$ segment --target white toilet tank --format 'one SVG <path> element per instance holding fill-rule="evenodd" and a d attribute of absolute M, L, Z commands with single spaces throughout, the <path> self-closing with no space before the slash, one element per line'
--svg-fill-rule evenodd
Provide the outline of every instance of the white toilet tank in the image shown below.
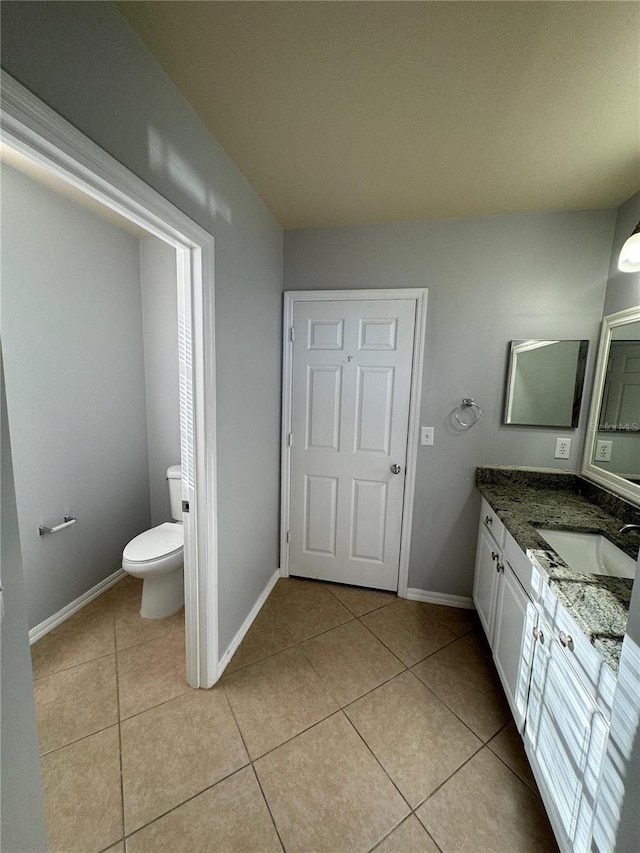
<path fill-rule="evenodd" d="M 183 517 L 182 508 L 181 469 L 181 465 L 177 464 L 169 467 L 166 474 L 168 482 L 169 488 L 170 505 L 172 518 L 176 521 L 182 521 Z"/>

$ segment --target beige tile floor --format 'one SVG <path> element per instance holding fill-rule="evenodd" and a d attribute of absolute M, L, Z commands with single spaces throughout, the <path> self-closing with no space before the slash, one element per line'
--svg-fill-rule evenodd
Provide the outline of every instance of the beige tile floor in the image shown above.
<path fill-rule="evenodd" d="M 151 622 L 139 618 L 140 582 L 128 577 L 34 645 L 32 649 L 50 849 L 56 853 L 202 853 L 211 851 L 313 853 L 468 853 L 556 853 L 557 847 L 475 617 L 468 611 L 402 600 L 385 593 L 293 579 L 279 581 L 219 683 L 209 691 L 191 691 L 184 679 L 184 615 Z"/>

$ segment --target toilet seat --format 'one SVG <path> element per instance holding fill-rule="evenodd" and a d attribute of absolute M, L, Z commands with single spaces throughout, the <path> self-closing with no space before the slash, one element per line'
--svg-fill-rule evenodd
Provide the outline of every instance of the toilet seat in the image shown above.
<path fill-rule="evenodd" d="M 142 578 L 155 577 L 168 574 L 182 568 L 184 555 L 184 533 L 183 524 L 166 522 L 136 536 L 125 548 L 123 552 L 122 565 L 123 569 L 134 576 Z"/>
<path fill-rule="evenodd" d="M 183 549 L 184 541 L 184 529 L 182 524 L 166 522 L 138 535 L 128 543 L 123 552 L 123 559 L 128 562 L 135 563 L 145 563 L 168 557 Z"/>

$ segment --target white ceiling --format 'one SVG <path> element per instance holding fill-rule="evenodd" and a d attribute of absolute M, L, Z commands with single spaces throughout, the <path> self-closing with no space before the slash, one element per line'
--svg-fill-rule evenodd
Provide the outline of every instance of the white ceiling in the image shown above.
<path fill-rule="evenodd" d="M 640 2 L 207 2 L 120 2 L 119 8 L 282 225 L 287 228 L 458 217 L 540 210 L 605 208 L 617 206 L 640 188 Z"/>

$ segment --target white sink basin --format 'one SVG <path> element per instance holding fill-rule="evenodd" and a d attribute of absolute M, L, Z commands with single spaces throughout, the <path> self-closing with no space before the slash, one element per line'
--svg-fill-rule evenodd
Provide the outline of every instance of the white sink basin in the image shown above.
<path fill-rule="evenodd" d="M 551 546 L 570 568 L 577 572 L 634 579 L 636 569 L 636 562 L 602 535 L 540 528 L 536 530 L 546 542 Z"/>

